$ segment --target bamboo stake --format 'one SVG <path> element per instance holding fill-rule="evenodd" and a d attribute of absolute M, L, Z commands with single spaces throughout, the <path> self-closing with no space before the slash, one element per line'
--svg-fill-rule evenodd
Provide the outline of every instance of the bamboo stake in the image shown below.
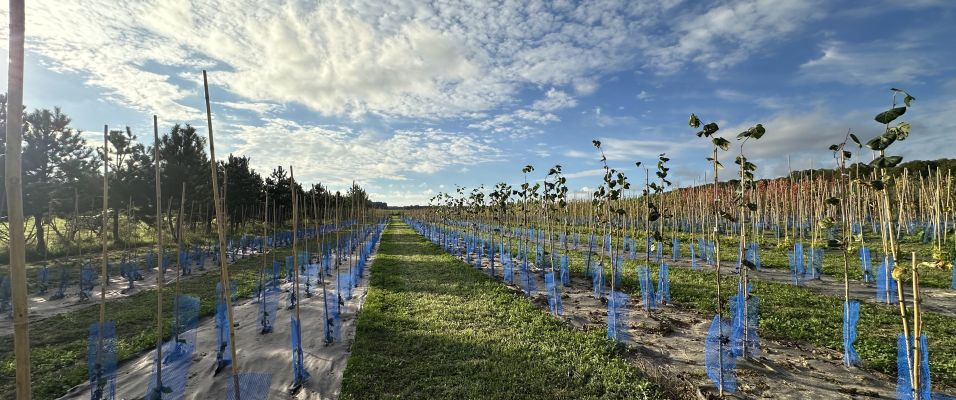
<path fill-rule="evenodd" d="M 241 400 L 238 361 L 236 355 L 236 346 L 235 333 L 228 269 L 226 261 L 225 236 L 223 223 L 225 219 L 223 209 L 224 204 L 220 204 L 218 181 L 218 174 L 215 153 L 208 85 L 206 71 L 203 70 L 204 93 L 207 118 L 207 124 L 210 152 L 210 163 L 213 191 L 213 198 L 216 214 L 218 237 L 219 244 L 222 293 L 227 309 L 227 313 L 232 361 L 232 374 L 235 399 Z"/>
<path fill-rule="evenodd" d="M 9 39 L 8 95 L 6 136 L 5 178 L 9 235 L 9 245 L 11 291 L 13 306 L 14 334 L 14 347 L 16 371 L 16 395 L 19 400 L 30 400 L 32 396 L 31 385 L 29 330 L 25 252 L 25 241 L 23 207 L 22 166 L 22 128 L 24 49 L 25 9 L 23 0 L 10 0 L 9 5 L 10 30 Z"/>
<path fill-rule="evenodd" d="M 162 317 L 164 272 L 163 270 L 164 252 L 161 211 L 161 173 L 159 144 L 158 127 L 158 119 L 156 115 L 153 116 L 154 130 L 154 165 L 156 205 L 155 203 L 156 215 L 157 243 L 157 273 L 156 277 L 157 287 L 156 344 L 156 390 L 162 391 L 163 386 L 162 381 L 162 363 L 163 321 Z M 104 186 L 104 209 L 105 207 L 106 190 Z M 104 257 L 105 255 L 105 243 L 104 245 Z"/>

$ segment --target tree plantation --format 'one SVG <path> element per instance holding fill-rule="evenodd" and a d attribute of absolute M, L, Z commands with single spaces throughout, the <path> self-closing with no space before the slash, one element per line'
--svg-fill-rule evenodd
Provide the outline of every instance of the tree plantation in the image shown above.
<path fill-rule="evenodd" d="M 207 1 L 134 2 L 10 0 L 6 6 L 7 83 L 0 104 L 0 399 L 863 399 L 956 399 L 956 159 L 952 159 L 953 52 L 936 42 L 953 33 L 955 9 L 945 1 L 855 6 L 804 1 L 474 3 Z M 908 25 L 903 38 L 887 31 L 891 24 Z"/>

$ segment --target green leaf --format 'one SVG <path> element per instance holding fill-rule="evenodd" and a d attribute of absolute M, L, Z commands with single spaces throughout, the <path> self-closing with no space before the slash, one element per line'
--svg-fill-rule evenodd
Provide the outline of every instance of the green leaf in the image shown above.
<path fill-rule="evenodd" d="M 862 144 L 858 137 L 854 134 L 850 133 L 849 136 L 853 142 L 855 142 L 861 149 L 862 145 Z"/>
<path fill-rule="evenodd" d="M 712 122 L 703 126 L 702 130 L 697 133 L 697 137 L 710 137 L 714 133 L 719 130 L 718 124 Z"/>
<path fill-rule="evenodd" d="M 884 150 L 890 146 L 896 140 L 897 134 L 892 132 L 887 132 L 869 141 L 866 145 L 869 148 L 873 150 L 880 151 Z"/>
<path fill-rule="evenodd" d="M 691 128 L 697 128 L 700 126 L 701 122 L 698 117 L 694 114 L 692 113 L 690 116 L 688 123 Z"/>
<path fill-rule="evenodd" d="M 888 124 L 906 112 L 906 107 L 896 107 L 878 114 L 875 118 L 876 121 L 884 124 Z"/>
<path fill-rule="evenodd" d="M 870 164 L 870 166 L 881 168 L 891 168 L 896 166 L 902 161 L 902 157 L 898 156 L 886 156 L 884 157 L 879 157 L 873 160 Z"/>
<path fill-rule="evenodd" d="M 915 97 L 911 96 L 910 94 L 906 93 L 906 95 L 904 98 L 904 105 L 905 103 L 906 107 L 910 107 L 911 105 L 911 101 L 915 100 Z"/>
<path fill-rule="evenodd" d="M 742 139 L 740 138 L 748 137 L 756 140 L 761 138 L 765 133 L 766 131 L 762 124 L 758 124 L 744 131 L 737 135 L 737 139 Z"/>
<path fill-rule="evenodd" d="M 896 139 L 901 141 L 906 139 L 910 132 L 911 127 L 909 123 L 905 122 L 900 122 L 897 126 L 891 127 L 889 131 L 895 135 Z"/>
<path fill-rule="evenodd" d="M 725 151 L 729 149 L 730 142 L 727 140 L 723 138 L 717 137 L 712 140 L 712 143 L 716 146 Z"/>

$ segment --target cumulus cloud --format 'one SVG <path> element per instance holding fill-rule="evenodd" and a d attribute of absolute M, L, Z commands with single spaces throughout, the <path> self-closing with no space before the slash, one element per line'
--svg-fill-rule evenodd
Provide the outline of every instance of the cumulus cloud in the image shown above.
<path fill-rule="evenodd" d="M 310 126 L 279 118 L 269 118 L 264 125 L 237 125 L 229 134 L 231 141 L 226 150 L 233 152 L 252 155 L 252 166 L 263 171 L 269 171 L 276 165 L 294 164 L 303 171 L 301 180 L 326 182 L 335 185 L 344 185 L 352 181 L 367 182 L 378 179 L 406 181 L 411 173 L 424 174 L 433 174 L 453 166 L 468 166 L 501 160 L 502 153 L 482 138 L 477 136 L 434 129 L 418 130 L 399 130 L 385 134 L 372 131 L 356 131 L 348 128 L 335 126 Z"/>

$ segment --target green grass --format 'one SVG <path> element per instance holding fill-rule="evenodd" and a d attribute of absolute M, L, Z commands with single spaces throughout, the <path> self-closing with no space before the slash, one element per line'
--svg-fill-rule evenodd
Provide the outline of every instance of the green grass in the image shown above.
<path fill-rule="evenodd" d="M 394 218 L 383 237 L 379 251 L 372 266 L 370 290 L 357 324 L 356 337 L 343 381 L 342 399 L 412 398 L 433 399 L 514 399 L 663 398 L 672 396 L 653 384 L 623 358 L 621 349 L 605 338 L 603 331 L 581 331 L 571 328 L 484 275 L 430 244 L 400 220 Z"/>

